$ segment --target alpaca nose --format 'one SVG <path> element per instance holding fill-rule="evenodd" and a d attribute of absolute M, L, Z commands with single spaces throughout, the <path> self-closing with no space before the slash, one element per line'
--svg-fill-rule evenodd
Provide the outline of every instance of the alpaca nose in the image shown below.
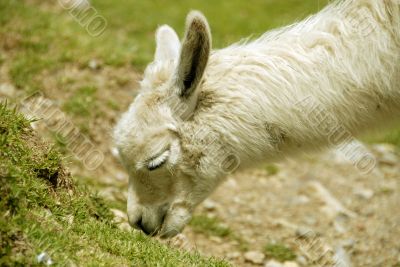
<path fill-rule="evenodd" d="M 147 227 L 143 223 L 142 218 L 140 218 L 135 224 L 134 226 L 135 228 L 140 230 L 146 234 L 147 235 L 151 235 L 153 233 L 154 235 L 154 231 L 153 231 Z"/>
<path fill-rule="evenodd" d="M 140 212 L 133 213 L 130 217 L 128 213 L 129 221 L 130 225 L 134 228 L 141 231 L 147 235 L 152 236 L 156 235 L 161 227 L 165 217 L 166 209 L 164 208 L 158 208 L 154 209 L 142 208 Z"/>

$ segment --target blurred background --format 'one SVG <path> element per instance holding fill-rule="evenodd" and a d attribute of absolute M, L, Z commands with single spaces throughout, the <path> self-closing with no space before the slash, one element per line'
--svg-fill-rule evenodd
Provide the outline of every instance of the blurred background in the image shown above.
<path fill-rule="evenodd" d="M 37 132 L 60 151 L 75 181 L 99 193 L 113 213 L 114 220 L 122 231 L 130 231 L 127 225 L 125 211 L 127 176 L 116 158 L 111 138 L 112 128 L 120 114 L 125 111 L 136 94 L 142 71 L 152 59 L 155 47 L 154 35 L 158 26 L 169 23 L 182 38 L 186 14 L 191 10 L 198 9 L 208 18 L 212 31 L 214 49 L 222 48 L 247 37 L 255 38 L 266 31 L 298 21 L 324 8 L 329 0 L 233 0 L 229 1 L 163 0 L 144 1 L 76 0 L 45 1 L 41 0 L 0 0 L 0 98 L 11 104 L 19 104 L 26 96 L 39 92 L 54 104 L 104 156 L 104 161 L 98 168 L 88 169 L 79 157 L 75 156 L 67 139 L 62 133 L 49 129 L 48 125 L 59 119 L 54 117 L 33 125 Z M 185 250 L 198 250 L 202 257 L 216 257 L 232 264 L 242 266 L 267 265 L 277 266 L 400 266 L 399 223 L 400 126 L 364 136 L 362 140 L 377 159 L 376 171 L 367 175 L 360 174 L 356 169 L 333 151 L 291 159 L 275 164 L 266 164 L 252 170 L 232 175 L 211 198 L 202 205 L 181 239 L 170 245 Z M 78 266 L 105 261 L 119 266 L 133 263 L 127 254 L 145 259 L 139 263 L 150 265 L 160 259 L 147 250 L 136 249 L 136 255 L 126 247 L 101 246 L 101 258 L 86 251 L 91 242 L 82 243 L 83 257 L 73 248 L 60 249 L 52 254 L 55 259 L 71 258 Z M 27 233 L 36 254 L 52 246 L 64 246 L 54 241 L 41 239 Z M 147 246 L 148 239 L 134 235 L 134 240 Z M 166 259 L 163 265 L 173 256 L 159 252 L 159 257 Z M 99 238 L 96 243 L 110 242 Z M 334 199 L 335 205 L 328 199 Z"/>

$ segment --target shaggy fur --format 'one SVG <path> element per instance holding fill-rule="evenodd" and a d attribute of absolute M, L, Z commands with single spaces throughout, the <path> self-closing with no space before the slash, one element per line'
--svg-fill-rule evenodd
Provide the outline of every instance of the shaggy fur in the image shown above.
<path fill-rule="evenodd" d="M 327 145 L 332 137 L 317 129 L 309 118 L 315 111 L 315 104 L 319 105 L 345 129 L 354 135 L 392 122 L 400 113 L 400 2 L 396 0 L 349 0 L 334 2 L 317 14 L 297 24 L 267 33 L 253 42 L 242 42 L 220 50 L 210 51 L 211 37 L 206 19 L 199 12 L 193 12 L 188 16 L 185 37 L 181 45 L 174 31 L 167 26 L 162 26 L 157 33 L 157 48 L 155 60 L 145 71 L 141 92 L 115 129 L 115 140 L 122 159 L 130 175 L 128 213 L 131 224 L 149 233 L 158 232 L 162 224 L 161 235 L 172 236 L 181 231 L 196 206 L 209 195 L 227 174 L 239 167 L 247 167 L 262 160 L 271 160 L 298 151 Z M 330 127 L 329 123 L 324 122 L 325 115 L 321 113 L 321 127 Z M 302 105 L 310 99 L 314 102 L 310 105 Z"/>

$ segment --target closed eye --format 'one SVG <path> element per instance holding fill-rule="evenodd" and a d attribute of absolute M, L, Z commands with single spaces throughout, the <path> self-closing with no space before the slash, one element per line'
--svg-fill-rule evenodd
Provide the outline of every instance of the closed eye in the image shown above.
<path fill-rule="evenodd" d="M 151 171 L 156 169 L 162 166 L 167 160 L 169 156 L 170 151 L 168 150 L 159 155 L 152 158 L 148 161 L 147 169 Z"/>

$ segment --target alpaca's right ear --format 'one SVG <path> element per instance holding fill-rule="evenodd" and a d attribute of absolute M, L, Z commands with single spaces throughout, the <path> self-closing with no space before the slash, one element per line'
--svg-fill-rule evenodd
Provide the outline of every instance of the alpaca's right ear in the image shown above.
<path fill-rule="evenodd" d="M 178 87 L 178 93 L 180 97 L 187 99 L 192 96 L 199 84 L 202 78 L 210 55 L 211 45 L 211 35 L 208 23 L 204 15 L 197 11 L 193 11 L 188 14 L 186 25 L 186 33 L 183 42 L 177 70 L 176 82 Z"/>
<path fill-rule="evenodd" d="M 181 46 L 180 41 L 175 31 L 171 27 L 167 25 L 162 25 L 164 26 L 159 27 L 156 33 L 156 43 L 157 45 L 155 55 L 155 61 L 159 61 L 178 60 L 179 53 Z"/>

